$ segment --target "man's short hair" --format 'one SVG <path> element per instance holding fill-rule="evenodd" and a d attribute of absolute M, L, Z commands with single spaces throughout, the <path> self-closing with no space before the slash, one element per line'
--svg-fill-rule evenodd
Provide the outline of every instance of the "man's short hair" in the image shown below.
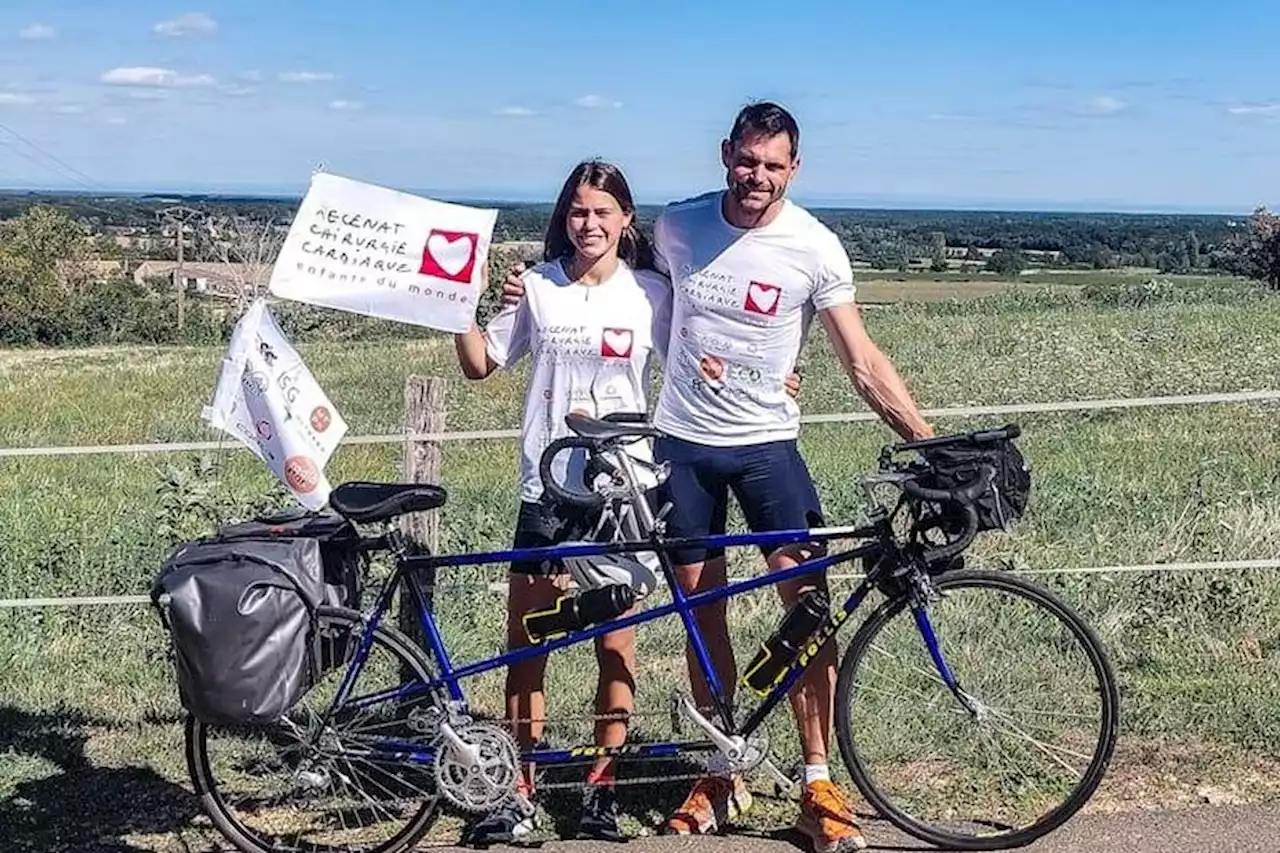
<path fill-rule="evenodd" d="M 786 133 L 790 139 L 792 159 L 797 158 L 799 150 L 799 129 L 796 120 L 786 109 L 773 102 L 762 101 L 749 104 L 740 111 L 735 119 L 729 138 L 732 143 L 739 143 L 745 135 L 755 135 L 774 136 L 781 133 Z"/>

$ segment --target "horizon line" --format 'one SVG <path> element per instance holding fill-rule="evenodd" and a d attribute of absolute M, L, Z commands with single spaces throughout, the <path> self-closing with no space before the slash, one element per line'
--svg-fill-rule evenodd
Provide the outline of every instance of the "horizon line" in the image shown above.
<path fill-rule="evenodd" d="M 1013 199 L 897 196 L 893 195 L 823 195 L 798 193 L 788 198 L 809 209 L 961 213 L 971 212 L 986 213 L 1108 214 L 1249 217 L 1262 203 L 1246 209 L 1210 204 L 1164 205 L 1133 203 L 1118 200 L 1068 201 L 1045 199 Z M 90 198 L 115 197 L 203 197 L 213 199 L 237 199 L 300 202 L 307 191 L 257 185 L 237 189 L 230 186 L 153 189 L 143 188 L 9 187 L 0 185 L 0 196 L 76 196 Z M 407 193 L 457 203 L 528 206 L 553 204 L 555 192 L 548 194 L 532 191 L 494 190 L 445 190 L 391 187 Z M 635 201 L 638 207 L 661 207 L 677 199 L 690 197 L 688 193 L 670 193 L 661 201 L 656 193 Z"/>

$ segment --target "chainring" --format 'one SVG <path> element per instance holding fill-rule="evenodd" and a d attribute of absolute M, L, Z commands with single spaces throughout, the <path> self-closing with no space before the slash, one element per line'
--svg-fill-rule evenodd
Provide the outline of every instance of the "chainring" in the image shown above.
<path fill-rule="evenodd" d="M 502 805 L 515 793 L 520 771 L 520 753 L 517 744 L 506 730 L 492 723 L 471 722 L 456 730 L 458 737 L 466 744 L 478 749 L 479 757 L 474 766 L 469 756 L 449 744 L 447 739 L 442 739 L 437 746 L 434 765 L 437 790 L 452 804 L 462 810 L 474 813 L 491 811 Z"/>

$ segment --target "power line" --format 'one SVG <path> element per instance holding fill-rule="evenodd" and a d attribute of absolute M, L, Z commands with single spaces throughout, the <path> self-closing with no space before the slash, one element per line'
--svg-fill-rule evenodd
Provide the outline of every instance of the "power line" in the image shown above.
<path fill-rule="evenodd" d="M 64 180 L 70 179 L 84 188 L 92 190 L 93 187 L 74 177 L 62 172 L 46 163 L 42 162 L 16 146 L 4 139 L 0 137 L 0 145 L 7 150 L 40 168 L 52 173 Z"/>
<path fill-rule="evenodd" d="M 38 144 L 4 124 L 0 122 L 0 129 L 5 131 L 60 167 L 74 179 L 89 189 L 106 189 L 104 185 L 82 171 L 70 165 Z"/>

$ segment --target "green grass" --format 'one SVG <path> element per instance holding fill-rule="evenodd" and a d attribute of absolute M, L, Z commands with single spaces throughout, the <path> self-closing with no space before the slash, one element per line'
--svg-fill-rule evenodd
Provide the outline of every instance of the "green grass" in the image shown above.
<path fill-rule="evenodd" d="M 1013 533 L 986 536 L 973 551 L 978 564 L 1036 570 L 1191 560 L 1274 558 L 1280 551 L 1280 440 L 1272 404 L 1027 415 L 1021 445 L 1036 471 L 1031 509 Z M 56 835 L 94 824 L 105 838 L 138 837 L 142 849 L 170 849 L 175 827 L 204 838 L 185 796 L 176 701 L 159 624 L 147 608 L 0 610 L 0 824 L 17 820 L 34 849 L 59 849 Z M 925 407 L 1267 389 L 1280 373 L 1280 301 L 1251 295 L 1236 300 L 1193 291 L 1133 308 L 1072 294 L 1024 295 L 887 308 L 867 314 L 867 324 Z M 1217 571 L 1172 574 L 1036 576 L 1082 611 L 1109 647 L 1124 688 L 1123 738 L 1114 778 L 1099 796 L 1098 807 L 1184 800 L 1202 780 L 1234 780 L 1251 799 L 1276 796 L 1262 769 L 1279 759 L 1280 723 L 1272 711 L 1280 680 L 1280 586 L 1273 574 Z M 194 454 L 0 459 L 0 597 L 144 593 L 172 543 L 281 498 L 267 471 L 247 453 L 228 450 L 201 468 Z M 222 352 L 211 349 L 127 349 L 97 351 L 0 353 L 0 446 L 24 446 L 209 438 L 196 416 L 211 389 Z M 448 377 L 449 428 L 506 428 L 518 423 L 522 372 L 473 385 L 459 378 L 447 340 L 303 346 L 304 357 L 357 434 L 395 432 L 407 373 Z M 451 500 L 441 513 L 443 546 L 453 552 L 506 545 L 515 511 L 515 442 L 447 443 L 443 479 Z M 801 441 L 831 520 L 842 523 L 859 519 L 858 477 L 869 471 L 888 432 L 877 424 L 807 426 Z M 461 661 L 499 652 L 504 602 L 487 584 L 502 577 L 502 565 L 444 571 L 437 600 L 447 639 Z M 641 629 L 640 729 L 654 736 L 666 735 L 669 694 L 684 684 L 678 624 L 670 619 Z M 805 356 L 804 410 L 809 414 L 863 409 L 818 332 Z M 555 707 L 569 716 L 585 713 L 594 682 L 592 653 L 584 647 L 556 654 L 549 669 Z M 398 446 L 343 446 L 329 466 L 331 480 L 397 477 Z M 778 616 L 767 589 L 734 605 L 735 645 L 743 664 Z M 501 674 L 477 678 L 472 695 L 486 711 L 499 708 Z M 58 797 L 97 788 L 82 821 L 59 815 Z M 779 755 L 793 755 L 795 738 L 783 708 L 769 726 Z M 586 724 L 570 721 L 552 731 L 557 740 L 585 740 Z M 134 801 L 148 796 L 169 820 L 138 816 Z M 954 419 L 937 424 L 944 431 L 988 424 L 990 419 Z M 733 567 L 738 575 L 756 571 L 757 559 L 745 551 Z M 782 819 L 790 805 L 764 809 L 762 824 Z"/>

